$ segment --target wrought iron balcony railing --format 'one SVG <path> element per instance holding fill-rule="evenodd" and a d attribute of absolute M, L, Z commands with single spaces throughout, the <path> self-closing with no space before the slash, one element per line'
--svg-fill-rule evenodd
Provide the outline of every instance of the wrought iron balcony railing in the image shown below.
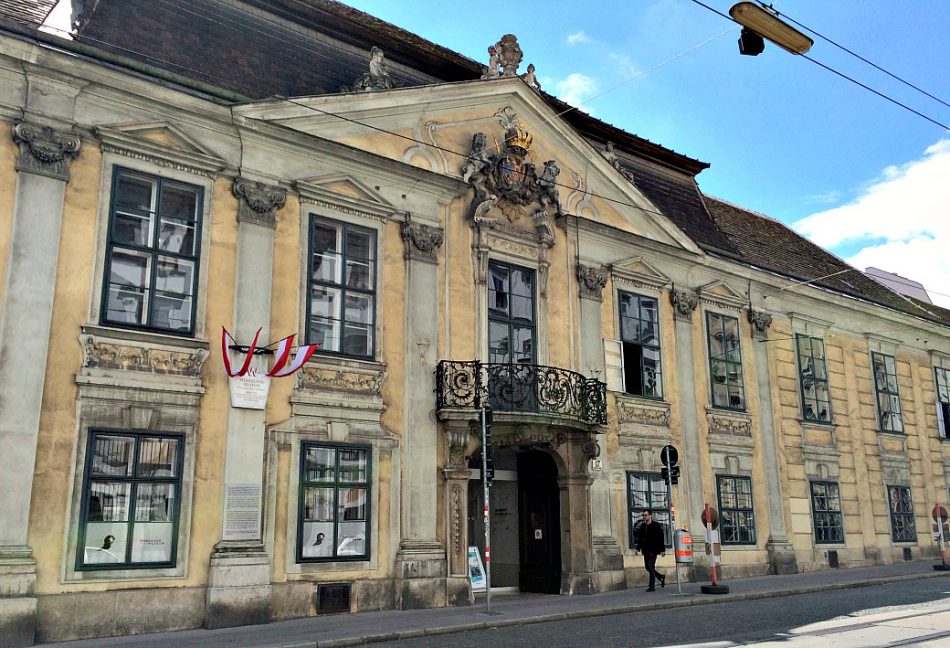
<path fill-rule="evenodd" d="M 488 404 L 495 412 L 512 412 L 541 414 L 571 419 L 591 425 L 606 425 L 606 384 L 594 378 L 588 378 L 576 372 L 549 366 L 516 363 L 512 364 L 482 363 L 478 361 L 443 361 L 437 365 L 437 408 L 476 409 Z"/>

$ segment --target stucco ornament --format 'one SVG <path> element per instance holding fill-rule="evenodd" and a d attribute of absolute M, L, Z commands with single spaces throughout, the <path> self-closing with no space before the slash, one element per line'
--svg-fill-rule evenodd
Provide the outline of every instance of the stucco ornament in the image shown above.
<path fill-rule="evenodd" d="M 521 77 L 528 85 L 530 87 L 537 92 L 541 92 L 541 85 L 536 76 L 534 64 L 529 64 L 527 68 L 527 72 L 521 75 Z"/>
<path fill-rule="evenodd" d="M 511 223 L 529 215 L 539 219 L 548 216 L 560 216 L 561 210 L 557 179 L 560 170 L 555 160 L 545 161 L 540 176 L 535 164 L 529 161 L 529 151 L 534 137 L 526 130 L 517 125 L 506 130 L 503 150 L 489 153 L 487 146 L 487 136 L 483 133 L 477 133 L 473 136 L 471 153 L 460 171 L 464 180 L 475 189 L 474 215 L 477 221 L 484 216 L 490 207 L 496 207 Z"/>
<path fill-rule="evenodd" d="M 389 73 L 389 67 L 382 49 L 374 46 L 371 50 L 369 65 L 369 71 L 362 74 L 350 88 L 343 88 L 343 92 L 368 92 L 391 89 L 396 87 Z"/>
<path fill-rule="evenodd" d="M 581 297 L 598 301 L 602 301 L 602 292 L 607 283 L 607 273 L 605 269 L 589 266 L 585 266 L 578 264 L 576 270 L 576 274 L 579 284 L 579 289 Z"/>
<path fill-rule="evenodd" d="M 517 76 L 517 69 L 523 57 L 523 53 L 517 41 L 517 37 L 512 34 L 505 34 L 495 45 L 488 47 L 489 63 L 481 78 L 486 79 Z"/>
<path fill-rule="evenodd" d="M 696 295 L 686 291 L 673 289 L 670 293 L 670 298 L 671 302 L 674 307 L 674 316 L 679 319 L 687 320 L 691 320 L 692 314 L 698 305 L 698 299 Z"/>
<path fill-rule="evenodd" d="M 42 127 L 19 121 L 14 124 L 12 131 L 13 142 L 20 146 L 20 154 L 16 162 L 16 170 L 44 175 L 65 181 L 69 179 L 68 165 L 71 160 L 78 157 L 81 146 L 81 139 L 75 135 L 55 131 L 49 127 Z"/>
<path fill-rule="evenodd" d="M 765 336 L 772 323 L 773 318 L 771 314 L 763 311 L 757 311 L 749 309 L 748 316 L 749 321 L 752 325 L 754 332 L 761 336 Z"/>
<path fill-rule="evenodd" d="M 607 142 L 605 149 L 600 154 L 631 183 L 635 180 L 631 171 L 624 167 L 619 157 L 615 151 L 613 142 Z"/>
<path fill-rule="evenodd" d="M 405 258 L 426 261 L 432 263 L 438 263 L 438 251 L 444 240 L 444 230 L 432 226 L 405 221 L 400 224 L 400 233 L 405 245 Z"/>
<path fill-rule="evenodd" d="M 237 217 L 239 221 L 245 221 L 273 227 L 276 221 L 276 211 L 285 205 L 286 199 L 286 193 L 277 187 L 267 185 L 242 178 L 236 178 L 232 186 L 232 192 L 239 200 L 239 205 Z"/>

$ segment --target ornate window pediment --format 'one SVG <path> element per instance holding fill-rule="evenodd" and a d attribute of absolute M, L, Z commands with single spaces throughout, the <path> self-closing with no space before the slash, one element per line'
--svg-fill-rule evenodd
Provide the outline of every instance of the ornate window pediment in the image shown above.
<path fill-rule="evenodd" d="M 93 132 L 99 140 L 104 151 L 150 162 L 159 166 L 168 167 L 212 177 L 225 170 L 227 163 L 213 152 L 186 133 L 182 128 L 167 122 L 150 122 L 96 127 Z"/>
<path fill-rule="evenodd" d="M 300 196 L 301 202 L 344 213 L 385 221 L 393 217 L 398 210 L 380 194 L 359 180 L 345 175 L 333 175 L 296 181 L 294 188 Z"/>
<path fill-rule="evenodd" d="M 725 282 L 721 280 L 717 280 L 696 289 L 700 299 L 705 303 L 740 311 L 748 302 L 747 296 L 734 289 Z"/>
<path fill-rule="evenodd" d="M 645 288 L 657 291 L 661 291 L 671 285 L 671 279 L 642 257 L 632 257 L 609 266 L 614 281 L 622 285 L 627 284 L 637 288 Z"/>

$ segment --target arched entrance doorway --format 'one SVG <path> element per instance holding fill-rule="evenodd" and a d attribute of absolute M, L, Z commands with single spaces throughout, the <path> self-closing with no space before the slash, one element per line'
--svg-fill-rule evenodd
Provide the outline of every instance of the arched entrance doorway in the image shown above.
<path fill-rule="evenodd" d="M 562 568 L 560 510 L 560 493 L 557 464 L 550 454 L 541 450 L 508 448 L 495 452 L 495 479 L 491 488 L 492 536 L 492 589 L 517 589 L 524 592 L 560 594 Z M 468 524 L 470 546 L 476 546 L 484 554 L 483 493 L 480 474 L 481 456 L 476 453 L 469 463 L 472 478 L 469 483 Z"/>

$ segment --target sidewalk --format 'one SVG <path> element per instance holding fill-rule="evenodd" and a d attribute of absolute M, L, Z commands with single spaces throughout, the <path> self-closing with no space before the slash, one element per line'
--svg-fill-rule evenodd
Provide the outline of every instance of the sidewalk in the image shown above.
<path fill-rule="evenodd" d="M 689 596 L 675 596 L 676 586 L 672 570 L 668 570 L 667 587 L 651 593 L 645 592 L 642 588 L 582 596 L 524 595 L 492 597 L 492 615 L 486 615 L 483 598 L 473 607 L 371 612 L 322 616 L 251 626 L 213 630 L 196 630 L 49 644 L 65 648 L 111 648 L 115 647 L 162 648 L 171 645 L 185 647 L 228 648 L 321 648 L 362 645 L 368 643 L 428 635 L 446 634 L 468 630 L 526 624 L 572 618 L 592 617 L 633 611 L 720 603 L 729 601 L 776 597 L 817 591 L 868 586 L 904 580 L 938 577 L 950 579 L 950 572 L 934 572 L 932 559 L 866 568 L 830 570 L 805 574 L 753 577 L 722 582 L 731 589 L 728 595 L 705 595 L 700 593 L 701 583 L 684 583 L 682 591 Z"/>

